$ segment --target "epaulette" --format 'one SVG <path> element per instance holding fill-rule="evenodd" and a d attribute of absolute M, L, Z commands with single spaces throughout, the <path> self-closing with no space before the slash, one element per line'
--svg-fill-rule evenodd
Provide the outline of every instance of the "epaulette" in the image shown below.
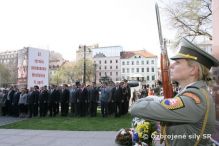
<path fill-rule="evenodd" d="M 185 88 L 187 89 L 191 88 L 200 89 L 198 87 L 194 86 L 189 86 Z"/>
<path fill-rule="evenodd" d="M 192 99 L 192 101 L 193 99 L 196 104 L 200 104 L 201 102 L 201 101 L 198 95 L 195 94 L 191 92 L 185 92 L 181 95 L 186 96 Z"/>

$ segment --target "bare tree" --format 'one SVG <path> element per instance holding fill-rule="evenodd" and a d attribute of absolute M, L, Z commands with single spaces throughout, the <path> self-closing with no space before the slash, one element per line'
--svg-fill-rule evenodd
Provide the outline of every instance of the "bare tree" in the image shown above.
<path fill-rule="evenodd" d="M 212 0 L 173 0 L 168 2 L 167 4 L 164 0 L 164 10 L 167 14 L 170 24 L 173 28 L 177 30 L 177 38 L 185 37 L 188 36 L 193 38 L 193 39 L 198 36 L 202 36 L 206 37 L 210 40 L 212 40 L 212 12 L 211 8 Z"/>

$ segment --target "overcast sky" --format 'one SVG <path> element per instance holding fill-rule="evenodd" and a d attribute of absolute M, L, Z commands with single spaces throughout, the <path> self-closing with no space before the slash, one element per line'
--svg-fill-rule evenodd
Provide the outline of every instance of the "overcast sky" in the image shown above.
<path fill-rule="evenodd" d="M 32 47 L 44 49 L 54 50 L 61 53 L 65 59 L 71 60 L 75 60 L 75 53 L 79 45 L 90 45 L 98 43 L 100 47 L 107 46 L 122 46 L 126 50 L 141 50 L 143 49 L 150 50 L 159 56 L 159 42 L 154 4 L 156 3 L 152 0 L 4 0 L 0 0 L 0 17 L 1 21 L 0 26 L 0 51 L 23 49 L 23 47 Z M 164 23 L 162 21 L 163 32 L 165 37 L 171 37 L 171 35 Z"/>

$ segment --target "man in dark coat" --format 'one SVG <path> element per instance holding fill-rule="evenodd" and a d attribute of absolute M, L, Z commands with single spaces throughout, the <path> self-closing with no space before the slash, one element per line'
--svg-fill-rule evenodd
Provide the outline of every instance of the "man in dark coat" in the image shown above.
<path fill-rule="evenodd" d="M 78 111 L 80 116 L 82 117 L 86 115 L 87 111 L 85 110 L 88 108 L 86 108 L 88 100 L 88 92 L 87 87 L 86 89 L 84 82 L 83 84 L 82 82 L 81 87 L 78 93 L 79 93 L 78 100 L 79 101 L 78 105 L 79 103 L 78 107 Z"/>
<path fill-rule="evenodd" d="M 34 102 L 33 111 L 33 115 L 34 117 L 38 116 L 38 112 L 39 102 L 39 94 L 40 94 L 39 90 L 39 86 L 35 85 L 34 88 L 33 95 L 34 93 Z"/>
<path fill-rule="evenodd" d="M 89 98 L 90 96 L 89 103 L 90 115 L 91 117 L 95 117 L 97 114 L 97 105 L 99 98 L 99 91 L 97 87 L 96 88 L 96 84 L 97 83 L 93 82 L 92 87 L 90 90 L 90 92 L 89 96 L 90 94 Z"/>
<path fill-rule="evenodd" d="M 114 106 L 115 117 L 120 117 L 122 113 L 122 97 L 123 99 L 122 92 L 122 88 L 120 84 L 118 83 L 116 83 L 116 85 L 112 90 L 112 102 L 114 102 L 115 108 Z"/>
<path fill-rule="evenodd" d="M 12 101 L 14 93 L 15 93 L 14 88 L 15 87 L 11 86 L 8 92 L 5 105 L 6 110 L 6 114 L 8 115 L 12 115 Z"/>
<path fill-rule="evenodd" d="M 69 102 L 70 92 L 68 88 L 68 86 L 69 85 L 65 84 L 63 86 L 61 97 L 61 115 L 63 116 L 67 116 L 68 115 L 69 107 Z"/>
<path fill-rule="evenodd" d="M 40 113 L 40 117 L 45 117 L 47 115 L 48 107 L 48 100 L 49 94 L 47 88 L 47 86 L 42 87 L 42 90 L 40 91 L 39 100 Z"/>
<path fill-rule="evenodd" d="M 131 90 L 128 84 L 128 81 L 126 80 L 124 80 L 124 83 L 122 89 L 123 93 L 122 91 L 123 95 L 124 103 L 123 102 L 122 109 L 122 114 L 127 114 L 128 113 L 129 103 L 131 95 Z"/>
<path fill-rule="evenodd" d="M 58 114 L 59 102 L 59 98 L 60 94 L 59 90 L 55 89 L 58 88 L 54 85 L 52 85 L 50 90 L 48 102 L 49 102 L 49 114 L 52 118 L 52 116 L 56 116 Z"/>
<path fill-rule="evenodd" d="M 15 88 L 15 92 L 12 99 L 12 115 L 16 117 L 20 116 L 19 115 L 19 112 L 18 103 L 20 96 L 20 92 L 18 88 Z"/>

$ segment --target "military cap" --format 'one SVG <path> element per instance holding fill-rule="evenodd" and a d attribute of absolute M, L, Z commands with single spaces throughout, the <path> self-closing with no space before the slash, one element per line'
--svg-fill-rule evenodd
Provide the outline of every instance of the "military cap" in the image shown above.
<path fill-rule="evenodd" d="M 219 61 L 215 58 L 195 45 L 189 41 L 185 38 L 182 38 L 181 41 L 180 49 L 178 53 L 174 56 L 169 59 L 175 60 L 178 59 L 191 59 L 196 61 L 203 65 L 209 69 L 213 66 L 214 67 L 219 66 Z"/>

